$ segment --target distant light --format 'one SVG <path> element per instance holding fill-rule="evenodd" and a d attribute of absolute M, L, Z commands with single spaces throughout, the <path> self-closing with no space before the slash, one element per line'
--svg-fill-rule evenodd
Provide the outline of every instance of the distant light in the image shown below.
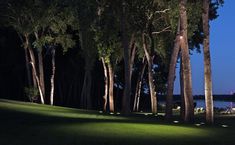
<path fill-rule="evenodd" d="M 224 128 L 228 128 L 228 125 L 220 125 Z"/>
<path fill-rule="evenodd" d="M 147 113 L 143 114 L 146 116 L 149 114 Z"/>
<path fill-rule="evenodd" d="M 202 125 L 205 125 L 205 123 L 203 122 L 199 123 Z"/>
<path fill-rule="evenodd" d="M 200 124 L 194 124 L 199 127 L 200 126 L 202 125 Z"/>
<path fill-rule="evenodd" d="M 183 36 L 180 36 L 180 39 L 183 39 Z"/>
<path fill-rule="evenodd" d="M 173 122 L 177 124 L 178 123 L 180 122 L 176 120 L 174 121 Z"/>

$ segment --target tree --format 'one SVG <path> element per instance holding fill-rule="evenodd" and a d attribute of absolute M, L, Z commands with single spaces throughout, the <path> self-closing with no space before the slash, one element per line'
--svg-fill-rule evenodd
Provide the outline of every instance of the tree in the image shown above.
<path fill-rule="evenodd" d="M 203 12 L 202 16 L 203 26 L 204 38 L 203 43 L 204 65 L 204 78 L 205 96 L 206 114 L 206 119 L 207 123 L 212 124 L 214 121 L 213 103 L 212 86 L 211 68 L 210 50 L 209 43 L 210 43 L 209 36 L 209 10 L 210 0 L 203 0 Z"/>
<path fill-rule="evenodd" d="M 178 23 L 178 27 L 176 37 L 174 41 L 174 45 L 173 50 L 171 56 L 171 61 L 170 63 L 168 76 L 167 83 L 167 88 L 166 105 L 166 118 L 171 118 L 172 116 L 173 99 L 173 91 L 174 87 L 175 73 L 176 65 L 180 49 L 180 20 Z"/>
<path fill-rule="evenodd" d="M 188 28 L 187 16 L 187 12 L 186 8 L 187 0 L 180 0 L 179 4 L 180 18 L 180 24 L 181 22 L 180 29 L 180 42 L 182 57 L 183 76 L 184 97 L 185 103 L 185 112 L 184 121 L 187 122 L 193 121 L 194 117 L 194 106 L 192 92 L 192 82 L 191 69 L 189 52 L 188 43 L 188 32 L 187 28 Z"/>
<path fill-rule="evenodd" d="M 171 118 L 172 114 L 173 98 L 173 93 L 175 74 L 175 69 L 177 62 L 179 54 L 180 48 L 180 27 L 179 8 L 175 6 L 178 5 L 179 1 L 177 0 L 173 0 L 175 1 L 168 1 L 168 4 L 171 10 L 168 14 L 169 14 L 169 20 L 171 27 L 171 34 L 174 38 L 175 39 L 173 45 L 169 47 L 173 48 L 171 52 L 171 61 L 169 65 L 168 79 L 167 84 L 166 113 L 166 118 Z M 189 18 L 194 18 L 192 19 L 188 19 L 188 31 L 187 35 L 188 37 L 188 42 L 190 50 L 197 48 L 197 51 L 200 52 L 200 44 L 202 44 L 202 40 L 201 19 L 201 1 L 188 1 L 187 6 L 187 14 Z"/>
<path fill-rule="evenodd" d="M 106 1 L 102 1 L 98 2 L 98 6 L 99 4 L 97 11 L 98 17 L 96 26 L 94 27 L 96 44 L 97 44 L 98 52 L 99 56 L 102 61 L 103 68 L 104 72 L 104 77 L 105 89 L 103 98 L 104 100 L 103 106 L 103 110 L 106 111 L 107 105 L 107 100 L 109 100 L 109 110 L 110 112 L 114 112 L 114 96 L 113 92 L 114 88 L 114 83 L 115 63 L 122 58 L 122 55 L 120 51 L 120 40 L 118 35 L 118 31 L 119 31 L 117 22 L 115 18 L 114 17 L 110 17 L 110 15 L 115 15 L 113 10 L 112 7 L 112 2 Z"/>
<path fill-rule="evenodd" d="M 147 64 L 145 56 L 142 61 L 142 65 L 140 69 L 140 72 L 139 72 L 136 86 L 134 100 L 133 111 L 137 111 L 135 112 L 139 111 L 139 107 L 140 99 L 142 84 L 144 74 L 146 66 Z"/>
<path fill-rule="evenodd" d="M 37 86 L 40 95 L 41 103 L 44 104 L 44 98 L 42 90 L 36 68 L 36 63 L 34 54 L 31 45 L 30 35 L 31 36 L 33 32 L 33 26 L 31 22 L 31 17 L 33 14 L 33 12 L 31 8 L 34 6 L 32 2 L 33 1 L 25 1 L 23 0 L 19 2 L 19 1 L 10 0 L 6 2 L 5 18 L 4 20 L 6 25 L 10 27 L 13 27 L 14 29 L 17 33 L 24 47 L 26 64 L 27 74 L 28 80 L 28 84 L 31 84 L 30 70 L 30 68 L 28 64 L 31 64 L 32 73 L 32 77 L 34 81 L 33 85 Z"/>
<path fill-rule="evenodd" d="M 121 11 L 120 15 L 120 19 L 121 41 L 123 50 L 124 58 L 124 65 L 125 83 L 123 96 L 122 103 L 122 112 L 126 114 L 128 114 L 130 111 L 130 106 L 131 88 L 131 70 L 130 66 L 131 60 L 130 56 L 131 52 L 131 46 L 132 46 L 131 42 L 133 42 L 133 37 L 134 39 L 132 32 L 128 29 L 129 25 L 127 18 L 128 16 L 128 2 L 124 0 L 122 0 L 120 3 L 120 11 Z"/>
<path fill-rule="evenodd" d="M 71 6 L 66 3 L 62 3 L 62 1 L 52 1 L 52 2 L 48 4 L 44 10 L 43 9 L 44 13 L 37 19 L 35 19 L 37 25 L 35 25 L 35 29 L 34 33 L 36 33 L 35 36 L 39 36 L 37 32 L 42 32 L 40 36 L 40 37 L 36 37 L 34 44 L 35 48 L 45 48 L 47 52 L 51 52 L 51 77 L 50 82 L 51 86 L 50 97 L 50 104 L 53 105 L 54 103 L 54 88 L 55 68 L 56 68 L 55 61 L 55 57 L 56 49 L 60 47 L 62 47 L 64 52 L 65 52 L 70 48 L 74 47 L 75 45 L 75 40 L 72 39 L 72 35 L 68 33 L 68 28 L 76 30 L 77 26 L 73 27 L 73 25 L 76 25 L 76 18 L 73 10 Z M 40 62 L 39 60 L 39 65 L 44 65 Z M 41 54 L 39 54 L 39 57 L 41 57 Z"/>
<path fill-rule="evenodd" d="M 95 20 L 97 16 L 97 5 L 96 1 L 88 0 L 80 0 L 77 6 L 79 26 L 79 36 L 80 46 L 82 50 L 82 55 L 85 61 L 85 71 L 83 85 L 82 89 L 80 102 L 81 108 L 87 109 L 91 109 L 92 107 L 91 97 L 92 77 L 92 70 L 94 66 L 94 63 L 97 57 L 97 51 L 96 44 L 94 39 L 95 37 L 95 33 L 92 29 L 93 26 L 95 22 Z"/>

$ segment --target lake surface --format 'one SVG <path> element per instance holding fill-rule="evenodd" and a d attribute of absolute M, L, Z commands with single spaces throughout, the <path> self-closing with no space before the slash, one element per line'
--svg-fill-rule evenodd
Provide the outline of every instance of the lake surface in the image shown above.
<path fill-rule="evenodd" d="M 230 107 L 228 108 L 232 107 L 235 108 L 235 102 L 233 101 L 227 101 L 217 100 L 212 101 L 214 102 L 214 107 L 219 108 L 226 108 Z M 205 110 L 205 100 L 197 99 L 193 101 L 196 102 L 197 106 L 196 104 L 196 108 L 204 108 Z M 160 101 L 159 104 L 165 105 L 165 101 Z"/>
<path fill-rule="evenodd" d="M 235 107 L 235 102 L 229 101 L 221 101 L 216 100 L 212 101 L 214 102 L 214 107 L 221 108 L 223 108 L 232 107 L 230 106 Z M 197 106 L 195 107 L 200 107 L 205 108 L 205 100 L 194 100 L 197 104 Z"/>

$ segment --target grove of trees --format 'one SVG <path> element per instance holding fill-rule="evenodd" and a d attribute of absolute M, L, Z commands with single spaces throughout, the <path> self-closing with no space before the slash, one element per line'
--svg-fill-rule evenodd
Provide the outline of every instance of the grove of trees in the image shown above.
<path fill-rule="evenodd" d="M 143 110 L 150 111 L 154 114 L 158 114 L 159 110 L 164 110 L 166 119 L 171 119 L 173 115 L 172 111 L 174 102 L 173 96 L 176 67 L 180 67 L 181 103 L 181 117 L 186 122 L 192 122 L 194 118 L 194 103 L 192 89 L 192 77 L 190 55 L 195 48 L 199 52 L 203 52 L 204 58 L 206 117 L 207 123 L 213 123 L 213 102 L 209 40 L 209 21 L 218 18 L 217 9 L 224 2 L 219 0 L 103 0 L 1 0 L 0 4 L 1 38 L 0 45 L 4 52 L 15 50 L 11 53 L 21 52 L 18 58 L 13 56 L 5 59 L 22 68 L 14 72 L 24 77 L 15 79 L 6 77 L 1 83 L 1 88 L 12 86 L 2 83 L 4 82 L 16 83 L 19 89 L 18 93 L 3 91 L 1 95 L 7 98 L 11 95 L 18 95 L 20 100 L 27 100 L 26 95 L 32 101 L 44 104 L 69 106 L 87 109 L 101 109 L 106 112 L 112 112 L 121 111 L 126 114 Z M 159 98 L 163 96 L 166 102 L 165 109 L 158 105 Z M 6 76 L 8 71 L 3 68 L 2 77 Z"/>

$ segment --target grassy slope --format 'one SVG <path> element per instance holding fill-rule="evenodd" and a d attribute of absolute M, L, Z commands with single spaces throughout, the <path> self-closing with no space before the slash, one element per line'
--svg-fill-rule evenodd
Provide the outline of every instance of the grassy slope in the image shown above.
<path fill-rule="evenodd" d="M 152 145 L 231 145 L 235 142 L 234 134 L 235 136 L 235 118 L 232 117 L 228 118 L 221 118 L 217 119 L 217 124 L 214 126 L 205 126 L 205 125 L 198 127 L 192 124 L 192 125 L 165 123 L 160 119 L 154 119 L 154 117 L 148 117 L 144 116 L 140 118 L 135 116 L 129 117 L 114 115 L 106 115 L 93 111 L 86 111 L 75 109 L 34 104 L 7 100 L 0 100 L 0 145 L 107 145 Z M 230 127 L 224 128 L 220 126 L 225 123 Z"/>

